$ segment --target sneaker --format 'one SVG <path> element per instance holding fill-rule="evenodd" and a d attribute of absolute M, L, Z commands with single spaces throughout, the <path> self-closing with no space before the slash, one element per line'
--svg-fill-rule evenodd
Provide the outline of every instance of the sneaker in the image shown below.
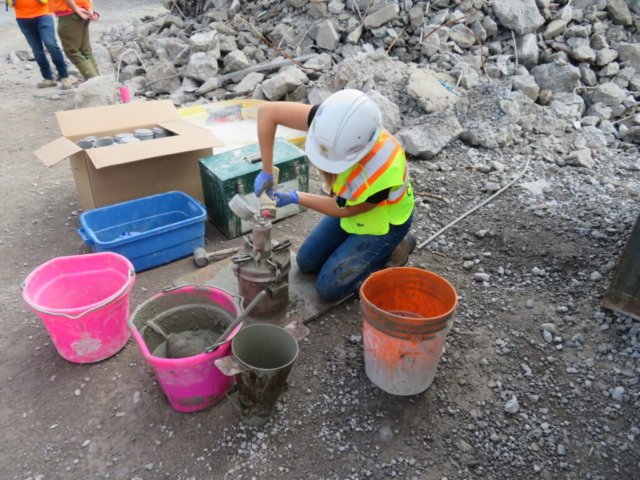
<path fill-rule="evenodd" d="M 67 77 L 61 79 L 61 86 L 63 90 L 68 90 L 73 89 L 73 85 L 71 83 L 70 79 Z"/>
<path fill-rule="evenodd" d="M 415 235 L 410 231 L 400 243 L 399 243 L 391 254 L 389 259 L 383 268 L 390 268 L 404 266 L 408 261 L 408 257 L 415 249 L 417 242 Z"/>
<path fill-rule="evenodd" d="M 57 86 L 57 82 L 54 80 L 50 80 L 46 79 L 37 84 L 38 89 L 39 88 L 44 88 L 53 87 Z"/>

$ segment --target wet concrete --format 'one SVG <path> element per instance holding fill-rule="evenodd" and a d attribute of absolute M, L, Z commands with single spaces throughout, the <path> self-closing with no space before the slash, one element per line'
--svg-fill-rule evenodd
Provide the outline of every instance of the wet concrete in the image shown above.
<path fill-rule="evenodd" d="M 206 329 L 202 330 L 189 330 L 181 332 L 178 335 L 187 346 L 191 355 L 183 354 L 176 354 L 176 348 L 181 348 L 183 353 L 185 352 L 184 347 L 175 345 L 175 340 L 170 348 L 171 356 L 168 355 L 167 348 L 167 341 L 163 341 L 152 353 L 153 356 L 164 358 L 182 358 L 203 353 L 207 348 L 215 343 L 221 335 L 219 333 Z M 171 343 L 171 338 L 168 342 Z"/>
<path fill-rule="evenodd" d="M 187 346 L 193 355 L 203 353 L 205 349 L 214 344 L 227 327 L 235 318 L 226 310 L 213 305 L 195 304 L 174 307 L 159 313 L 153 309 L 147 312 L 147 320 L 151 320 L 157 325 L 169 336 L 173 334 L 179 334 L 180 338 Z M 168 357 L 166 341 L 161 334 L 144 325 L 140 330 L 144 340 L 150 352 L 155 356 L 163 358 L 179 358 L 174 354 Z M 180 347 L 183 352 L 187 351 L 181 343 Z M 179 355 L 179 357 L 190 356 L 192 355 Z M 176 342 L 171 346 L 176 346 Z"/>

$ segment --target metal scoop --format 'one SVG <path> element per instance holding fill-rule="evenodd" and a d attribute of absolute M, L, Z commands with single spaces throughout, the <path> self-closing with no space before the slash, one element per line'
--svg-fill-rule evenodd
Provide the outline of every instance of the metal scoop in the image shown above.
<path fill-rule="evenodd" d="M 192 344 L 179 333 L 173 333 L 167 334 L 152 320 L 147 320 L 146 324 L 165 339 L 167 358 L 173 359 L 191 357 L 203 353 L 209 353 L 213 351 L 221 345 L 225 343 L 228 336 L 248 315 L 254 308 L 266 295 L 266 291 L 261 291 L 246 308 L 225 330 L 219 337 L 220 340 L 203 351 Z"/>
<path fill-rule="evenodd" d="M 237 194 L 229 201 L 228 205 L 233 212 L 240 218 L 245 221 L 249 221 L 253 219 L 257 213 L 257 211 L 251 203 L 243 197 Z"/>
<path fill-rule="evenodd" d="M 174 358 L 184 358 L 196 355 L 202 353 L 196 347 L 192 345 L 183 337 L 179 334 L 173 333 L 167 334 L 152 320 L 147 320 L 146 324 L 165 339 L 166 345 L 166 350 L 167 358 L 173 359 Z"/>

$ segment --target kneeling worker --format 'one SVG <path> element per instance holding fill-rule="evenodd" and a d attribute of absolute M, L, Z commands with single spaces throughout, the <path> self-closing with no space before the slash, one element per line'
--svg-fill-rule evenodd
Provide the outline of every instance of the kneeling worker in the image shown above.
<path fill-rule="evenodd" d="M 370 274 L 383 268 L 404 265 L 416 244 L 415 236 L 410 232 L 413 217 L 414 199 L 405 154 L 396 139 L 383 128 L 381 111 L 374 101 L 359 90 L 342 90 L 331 95 L 320 105 L 314 106 L 290 102 L 272 102 L 261 105 L 258 110 L 257 129 L 263 169 L 256 178 L 254 188 L 256 196 L 265 191 L 275 198 L 278 207 L 295 203 L 317 211 L 326 215 L 304 241 L 297 255 L 297 266 L 304 272 L 318 274 L 316 286 L 318 292 L 323 298 L 333 301 L 355 292 Z M 277 192 L 273 172 L 273 148 L 277 125 L 308 131 L 305 150 L 309 159 L 319 170 L 330 193 L 330 197 L 295 191 Z"/>

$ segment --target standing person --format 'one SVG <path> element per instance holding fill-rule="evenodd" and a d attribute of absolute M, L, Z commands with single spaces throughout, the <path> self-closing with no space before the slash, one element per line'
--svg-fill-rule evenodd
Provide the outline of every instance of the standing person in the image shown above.
<path fill-rule="evenodd" d="M 276 199 L 277 208 L 294 203 L 317 211 L 326 215 L 304 241 L 297 255 L 297 266 L 304 272 L 318 274 L 316 290 L 326 300 L 337 300 L 355 292 L 371 273 L 386 267 L 404 265 L 416 244 L 415 236 L 410 232 L 413 217 L 414 199 L 404 152 L 398 142 L 382 126 L 382 114 L 375 102 L 362 92 L 355 90 L 343 90 L 333 94 L 320 105 L 313 106 L 287 102 L 272 102 L 261 105 L 258 110 L 257 128 L 263 168 L 255 180 L 254 189 L 257 196 L 266 191 Z M 273 174 L 273 149 L 275 132 L 278 125 L 308 132 L 305 149 L 309 159 L 319 170 L 331 193 L 329 197 L 291 190 L 287 192 L 277 192 Z"/>
<path fill-rule="evenodd" d="M 31 48 L 44 80 L 36 84 L 40 88 L 53 87 L 57 85 L 52 69 L 45 52 L 45 46 L 57 70 L 63 89 L 73 89 L 68 76 L 68 72 L 64 57 L 56 38 L 54 20 L 46 0 L 12 0 L 17 22 L 28 43 Z"/>
<path fill-rule="evenodd" d="M 63 49 L 68 59 L 75 65 L 86 80 L 99 75 L 98 67 L 92 52 L 89 34 L 89 22 L 99 20 L 99 14 L 93 11 L 92 0 L 49 0 L 53 11 L 58 18 L 58 27 L 57 31 L 61 41 Z"/>

